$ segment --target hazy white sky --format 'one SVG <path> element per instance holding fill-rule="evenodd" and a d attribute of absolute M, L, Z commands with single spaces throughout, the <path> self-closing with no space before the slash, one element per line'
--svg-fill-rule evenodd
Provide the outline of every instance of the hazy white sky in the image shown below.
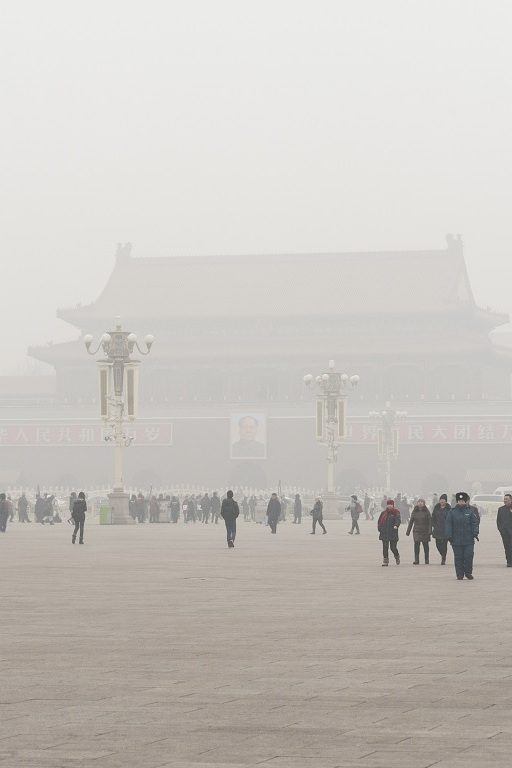
<path fill-rule="evenodd" d="M 86 0 L 3 0 L 0 6 L 0 88 L 2 107 L 0 154 L 0 229 L 2 264 L 2 374 L 23 366 L 27 345 L 73 337 L 76 331 L 55 318 L 56 307 L 94 300 L 107 280 L 117 241 L 132 241 L 135 255 L 386 249 L 443 247 L 445 232 L 462 232 L 472 282 L 478 302 L 512 312 L 508 286 L 512 277 L 510 231 L 512 160 L 512 4 L 507 0 L 314 0 Z"/>

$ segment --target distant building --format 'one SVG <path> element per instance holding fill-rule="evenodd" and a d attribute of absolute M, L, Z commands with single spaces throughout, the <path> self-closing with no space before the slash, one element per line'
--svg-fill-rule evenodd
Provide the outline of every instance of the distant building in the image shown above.
<path fill-rule="evenodd" d="M 113 272 L 98 299 L 89 305 L 58 310 L 58 316 L 79 329 L 77 341 L 30 348 L 30 355 L 56 368 L 55 397 L 33 415 L 28 406 L 6 418 L 2 409 L 2 428 L 11 430 L 0 448 L 0 459 L 16 456 L 22 477 L 35 482 L 44 473 L 54 481 L 75 475 L 78 484 L 110 478 L 109 449 L 90 450 L 100 439 L 95 371 L 81 341 L 85 332 L 100 336 L 120 315 L 123 327 L 142 335 L 150 331 L 157 338 L 151 355 L 141 367 L 140 421 L 135 444 L 127 452 L 127 481 L 134 486 L 197 482 L 209 487 L 236 484 L 267 488 L 278 482 L 319 488 L 324 484 L 325 448 L 315 443 L 313 396 L 302 384 L 305 372 L 319 373 L 333 357 L 338 369 L 360 374 L 361 382 L 347 407 L 352 434 L 340 455 L 338 483 L 347 490 L 358 485 L 378 485 L 375 427 L 367 413 L 389 401 L 410 414 L 400 427 L 401 453 L 394 469 L 397 486 L 426 492 L 481 481 L 488 484 L 504 479 L 512 436 L 510 352 L 492 345 L 489 332 L 508 321 L 508 317 L 477 306 L 471 290 L 460 239 L 448 236 L 446 249 L 425 251 L 256 256 L 134 258 L 129 246 L 119 247 Z M 17 443 L 14 434 L 25 419 L 32 430 L 46 425 L 46 443 L 31 436 Z M 43 452 L 36 446 L 47 444 L 54 450 Z"/>

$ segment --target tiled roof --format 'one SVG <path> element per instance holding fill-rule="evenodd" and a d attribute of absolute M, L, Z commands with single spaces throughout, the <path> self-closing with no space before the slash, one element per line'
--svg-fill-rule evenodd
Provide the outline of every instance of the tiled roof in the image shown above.
<path fill-rule="evenodd" d="M 456 240 L 446 250 L 385 252 L 189 257 L 135 257 L 121 251 L 107 284 L 97 300 L 90 305 L 60 310 L 59 316 L 73 323 L 80 319 L 109 318 L 119 315 L 125 320 L 146 317 L 275 317 L 297 315 L 345 315 L 434 314 L 462 307 L 475 308 L 461 247 Z"/>

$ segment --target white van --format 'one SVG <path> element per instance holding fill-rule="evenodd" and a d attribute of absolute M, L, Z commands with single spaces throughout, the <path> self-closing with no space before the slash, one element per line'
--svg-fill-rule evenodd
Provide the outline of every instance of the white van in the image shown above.
<path fill-rule="evenodd" d="M 494 494 L 498 495 L 503 496 L 508 493 L 512 493 L 512 482 L 507 486 L 502 486 L 497 488 L 494 492 Z"/>

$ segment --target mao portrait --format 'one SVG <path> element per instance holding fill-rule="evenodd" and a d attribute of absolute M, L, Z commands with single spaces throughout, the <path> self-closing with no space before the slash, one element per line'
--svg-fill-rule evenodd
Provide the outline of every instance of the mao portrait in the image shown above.
<path fill-rule="evenodd" d="M 242 414 L 239 413 L 231 415 L 230 426 L 230 457 L 233 459 L 266 459 L 266 419 L 264 414 L 258 413 Z"/>

